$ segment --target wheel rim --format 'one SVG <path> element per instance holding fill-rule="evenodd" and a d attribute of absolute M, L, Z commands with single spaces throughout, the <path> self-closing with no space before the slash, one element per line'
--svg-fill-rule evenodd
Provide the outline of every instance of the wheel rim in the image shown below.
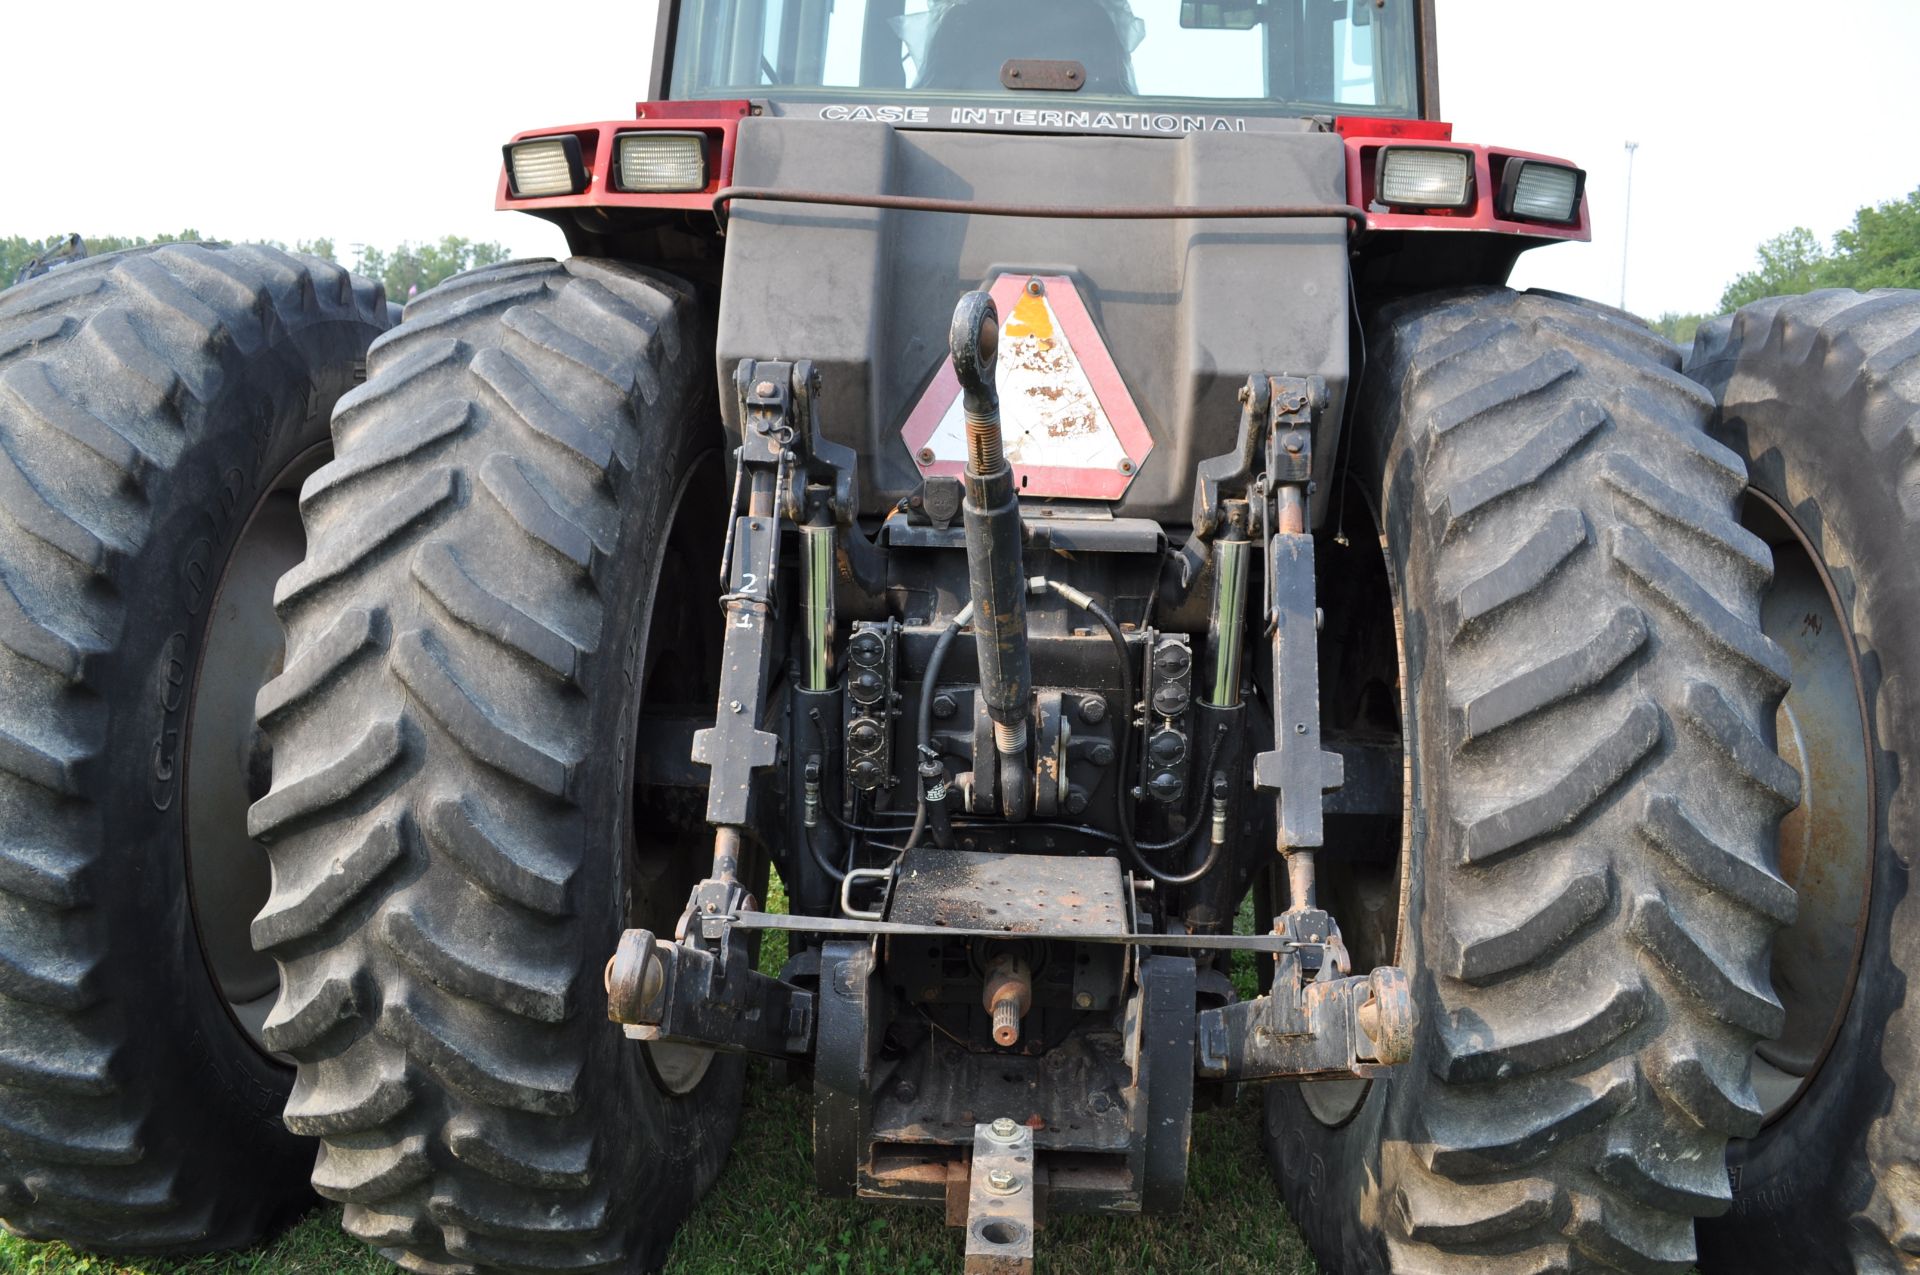
<path fill-rule="evenodd" d="M 225 560 L 204 621 L 186 725 L 182 811 L 186 873 L 195 936 L 209 974 L 231 1019 L 257 1049 L 268 1054 L 262 1030 L 280 989 L 277 963 L 252 948 L 250 926 L 269 895 L 271 884 L 267 855 L 247 834 L 247 810 L 266 790 L 271 777 L 270 754 L 254 719 L 257 690 L 283 669 L 285 639 L 272 604 L 276 581 L 304 558 L 305 538 L 298 507 L 299 486 L 326 460 L 330 449 L 321 444 L 297 456 L 262 490 Z"/>
<path fill-rule="evenodd" d="M 1870 901 L 1873 858 L 1878 832 L 1865 689 L 1854 639 L 1830 572 L 1806 533 L 1780 504 L 1758 490 L 1750 492 L 1741 521 L 1772 546 L 1776 573 L 1762 603 L 1762 628 L 1787 653 L 1793 680 L 1776 718 L 1779 752 L 1802 776 L 1802 802 L 1782 820 L 1779 842 L 1780 875 L 1797 891 L 1796 920 L 1775 937 L 1772 983 L 1787 1013 L 1781 1035 L 1758 1046 L 1753 1085 L 1769 1121 L 1780 1118 L 1815 1078 L 1833 1050 L 1856 984 Z"/>
<path fill-rule="evenodd" d="M 700 520 L 713 517 L 712 501 L 692 497 L 697 486 L 721 484 L 717 454 L 697 459 L 674 495 L 668 534 L 659 540 L 653 572 L 654 592 L 644 624 L 640 708 L 635 734 L 646 729 L 647 715 L 663 706 L 710 714 L 717 700 L 719 646 L 723 636 L 718 605 L 702 606 L 701 601 L 718 589 L 702 586 L 698 576 L 712 564 L 705 539 L 712 529 Z M 624 840 L 629 888 L 626 924 L 671 937 L 692 884 L 705 875 L 712 835 L 704 820 L 704 799 L 691 811 L 682 800 L 657 803 L 629 777 L 629 816 Z M 649 1041 L 638 1051 L 656 1088 L 680 1097 L 698 1088 L 717 1057 L 711 1048 Z M 684 623 L 693 616 L 692 633 L 662 634 L 657 631 L 664 614 Z M 655 604 L 662 599 L 674 611 L 665 614 Z"/>

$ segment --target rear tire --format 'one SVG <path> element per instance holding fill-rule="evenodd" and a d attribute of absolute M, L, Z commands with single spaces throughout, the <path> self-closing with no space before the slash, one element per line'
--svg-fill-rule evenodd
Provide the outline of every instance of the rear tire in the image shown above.
<path fill-rule="evenodd" d="M 688 291 L 675 281 L 616 263 L 577 259 L 493 267 L 454 279 L 408 306 L 405 323 L 374 346 L 370 381 L 334 414 L 337 459 L 310 482 L 302 500 L 311 551 L 276 591 L 289 636 L 289 671 L 260 692 L 260 713 L 275 742 L 274 790 L 251 811 L 252 829 L 270 844 L 276 889 L 254 932 L 284 970 L 276 1043 L 300 1061 L 288 1124 L 322 1139 L 314 1185 L 345 1205 L 344 1227 L 412 1270 L 646 1270 L 658 1265 L 679 1222 L 720 1170 L 738 1120 L 745 1066 L 720 1055 L 679 1075 L 607 1021 L 602 969 L 630 921 L 670 931 L 711 842 L 687 855 L 653 842 L 653 820 L 636 820 L 631 778 L 640 702 L 654 680 L 684 681 L 686 643 L 668 629 L 689 616 L 719 618 L 713 551 L 726 519 L 712 381 Z M 691 526 L 697 539 L 691 553 L 669 533 Z"/>
<path fill-rule="evenodd" d="M 1701 1229 L 1702 1266 L 1711 1270 L 1920 1272 L 1920 1016 L 1914 979 L 1920 975 L 1920 902 L 1908 892 L 1920 803 L 1914 780 L 1920 749 L 1920 509 L 1913 480 L 1920 462 L 1920 292 L 1890 290 L 1866 295 L 1838 290 L 1762 301 L 1701 328 L 1688 369 L 1720 402 L 1713 433 L 1746 458 L 1755 492 L 1782 510 L 1827 579 L 1855 663 L 1864 722 L 1851 716 L 1844 731 L 1805 731 L 1823 745 L 1810 765 L 1801 915 L 1783 939 L 1778 984 L 1790 1007 L 1810 1020 L 1787 1032 L 1796 1059 L 1820 1058 L 1802 1086 L 1756 1135 L 1729 1148 L 1733 1211 Z M 1827 618 L 1817 601 L 1785 613 L 1789 640 Z M 1839 986 L 1808 986 L 1850 959 L 1858 972 Z M 1861 794 L 1834 762 L 1857 764 L 1876 782 Z M 1819 706 L 1808 704 L 1797 715 L 1805 722 Z"/>
<path fill-rule="evenodd" d="M 332 403 L 355 383 L 370 341 L 386 326 L 382 291 L 328 263 L 256 246 L 176 245 L 85 259 L 0 294 L 0 1164 L 0 1215 L 13 1233 L 111 1252 L 187 1252 L 245 1245 L 313 1201 L 306 1180 L 314 1149 L 278 1120 L 293 1074 L 249 1038 L 243 1005 L 271 999 L 274 969 L 249 952 L 246 928 L 267 884 L 258 848 L 245 841 L 253 690 L 277 665 L 280 638 L 266 599 L 273 575 L 298 557 L 297 520 L 280 522 L 297 540 L 244 555 L 261 520 L 292 511 L 288 485 L 318 460 Z M 250 639 L 247 660 L 205 657 L 239 629 Z M 256 566 L 256 597 L 244 598 L 227 567 L 241 558 Z M 222 718 L 207 706 L 221 696 L 238 709 Z M 216 860 L 232 870 L 208 875 L 196 869 Z"/>
<path fill-rule="evenodd" d="M 1668 346 L 1635 324 L 1554 298 L 1478 289 L 1399 303 L 1371 324 L 1372 363 L 1355 420 L 1354 463 L 1374 499 L 1403 632 L 1403 709 L 1411 796 L 1398 960 L 1411 974 L 1421 1022 L 1414 1058 L 1343 1105 L 1324 1086 L 1274 1086 L 1267 1097 L 1266 1143 L 1288 1203 L 1327 1270 L 1499 1274 L 1591 1268 L 1683 1271 L 1694 1257 L 1692 1217 L 1726 1208 L 1725 1141 L 1758 1120 L 1746 1062 L 1780 1015 L 1766 980 L 1768 944 L 1793 896 L 1770 868 L 1779 816 L 1794 802 L 1798 778 L 1773 754 L 1773 708 L 1785 687 L 1784 658 L 1757 628 L 1758 598 L 1772 559 L 1731 517 L 1746 477 L 1738 459 L 1703 434 L 1709 405 Z"/>

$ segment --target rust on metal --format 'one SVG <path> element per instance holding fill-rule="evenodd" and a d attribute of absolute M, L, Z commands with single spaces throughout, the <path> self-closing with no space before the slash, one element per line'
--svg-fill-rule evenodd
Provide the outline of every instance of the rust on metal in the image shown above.
<path fill-rule="evenodd" d="M 965 1275 L 1032 1275 L 1036 1210 L 1035 1150 L 1031 1128 L 1008 1117 L 975 1125 L 966 1222 Z"/>
<path fill-rule="evenodd" d="M 992 960 L 988 967 L 982 999 L 983 1006 L 992 1019 L 992 1034 L 995 1044 L 1009 1049 L 1020 1041 L 1021 1023 L 1032 1003 L 1031 969 L 1025 960 L 1010 953 L 1003 953 Z"/>
<path fill-rule="evenodd" d="M 896 872 L 888 918 L 891 923 L 961 930 L 990 930 L 1008 933 L 1059 933 L 1124 935 L 1130 933 L 1129 908 L 1119 860 L 1037 855 L 1005 856 L 974 852 L 919 849 L 906 855 Z"/>
<path fill-rule="evenodd" d="M 1800 801 L 1782 818 L 1776 860 L 1780 876 L 1796 892 L 1796 916 L 1774 940 L 1772 974 L 1787 1016 L 1782 1032 L 1757 1048 L 1754 1083 L 1769 1121 L 1778 1119 L 1801 1094 L 1835 1048 L 1855 990 L 1872 900 L 1874 857 L 1882 837 L 1865 677 L 1847 609 L 1820 552 L 1791 512 L 1758 488 L 1747 495 L 1766 514 L 1743 519 L 1773 545 L 1776 572 L 1762 604 L 1762 626 L 1788 657 L 1793 681 L 1776 715 L 1778 752 L 1801 777 Z"/>

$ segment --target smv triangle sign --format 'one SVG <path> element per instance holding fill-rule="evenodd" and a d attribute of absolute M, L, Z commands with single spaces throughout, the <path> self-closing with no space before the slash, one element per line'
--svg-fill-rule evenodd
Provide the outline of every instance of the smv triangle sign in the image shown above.
<path fill-rule="evenodd" d="M 1153 448 L 1152 438 L 1073 282 L 1064 276 L 1001 275 L 990 289 L 1001 319 L 996 381 L 1000 396 L 1003 442 L 1021 496 L 1113 501 L 1121 497 Z M 960 476 L 964 470 L 966 443 L 959 384 L 949 361 L 944 362 L 901 432 L 923 476 Z"/>

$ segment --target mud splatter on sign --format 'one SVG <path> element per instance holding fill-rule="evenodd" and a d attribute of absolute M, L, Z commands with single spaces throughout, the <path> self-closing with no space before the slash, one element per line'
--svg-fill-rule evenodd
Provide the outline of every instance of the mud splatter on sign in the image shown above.
<path fill-rule="evenodd" d="M 1072 281 L 1059 277 L 1002 276 L 992 289 L 1002 317 L 997 374 L 1004 445 L 1023 495 L 1112 499 L 1121 494 L 1153 444 Z M 924 473 L 959 473 L 965 457 L 964 419 L 951 369 L 943 369 L 902 432 Z"/>

